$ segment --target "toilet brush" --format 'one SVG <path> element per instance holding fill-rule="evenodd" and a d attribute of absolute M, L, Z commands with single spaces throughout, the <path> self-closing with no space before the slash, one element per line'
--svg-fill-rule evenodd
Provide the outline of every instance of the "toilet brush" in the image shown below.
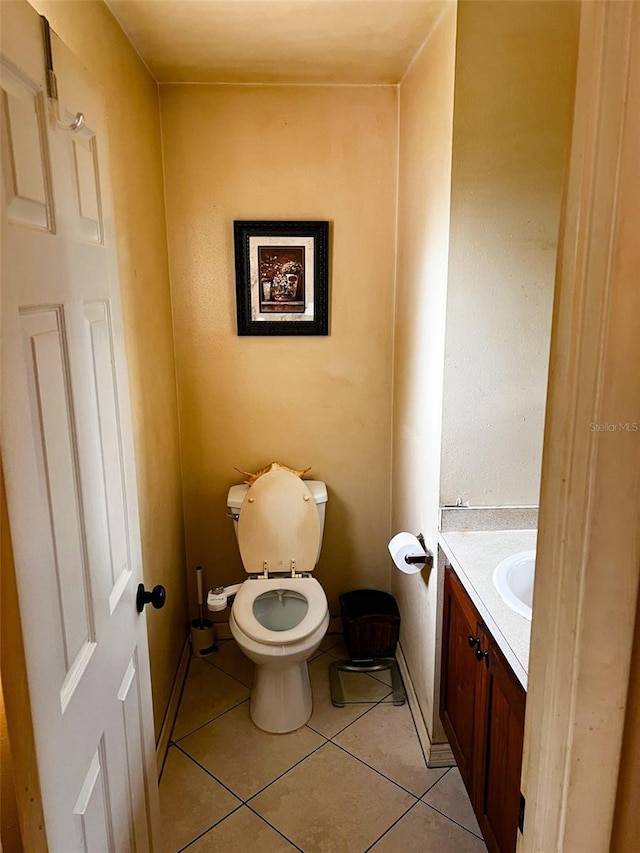
<path fill-rule="evenodd" d="M 200 629 L 204 629 L 203 606 L 204 602 L 203 595 L 202 570 L 202 566 L 197 566 L 196 569 L 197 594 L 198 598 Z"/>
<path fill-rule="evenodd" d="M 209 619 L 205 619 L 203 613 L 204 598 L 203 591 L 202 567 L 197 565 L 196 570 L 197 597 L 198 599 L 199 617 L 191 621 L 191 642 L 193 654 L 202 656 L 217 650 L 215 639 L 214 623 Z"/>

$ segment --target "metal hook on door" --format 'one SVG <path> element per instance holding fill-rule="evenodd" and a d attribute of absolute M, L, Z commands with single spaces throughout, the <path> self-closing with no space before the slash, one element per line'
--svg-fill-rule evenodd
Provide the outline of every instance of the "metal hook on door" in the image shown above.
<path fill-rule="evenodd" d="M 85 123 L 85 118 L 83 112 L 78 112 L 71 123 L 67 124 L 61 120 L 57 114 L 57 109 L 56 111 L 55 118 L 57 126 L 61 129 L 73 132 L 81 130 Z M 56 105 L 59 102 L 55 101 Z"/>
<path fill-rule="evenodd" d="M 74 119 L 68 124 L 61 119 L 59 113 L 59 103 L 57 87 L 57 80 L 54 72 L 50 28 L 49 23 L 45 16 L 41 16 L 42 20 L 46 65 L 47 92 L 54 121 L 59 128 L 72 132 L 77 132 L 82 129 L 85 123 L 85 115 L 81 112 L 77 112 Z"/>

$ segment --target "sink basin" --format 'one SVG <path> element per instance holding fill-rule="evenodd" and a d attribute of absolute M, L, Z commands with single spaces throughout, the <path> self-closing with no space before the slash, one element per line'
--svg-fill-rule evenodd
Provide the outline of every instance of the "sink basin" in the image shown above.
<path fill-rule="evenodd" d="M 519 552 L 508 557 L 495 568 L 493 576 L 493 583 L 498 592 L 507 605 L 530 621 L 532 617 L 532 605 L 536 550 Z"/>

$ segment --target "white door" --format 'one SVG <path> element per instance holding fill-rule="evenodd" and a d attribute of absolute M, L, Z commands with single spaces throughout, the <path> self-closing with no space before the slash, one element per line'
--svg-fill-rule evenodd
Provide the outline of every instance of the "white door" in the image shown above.
<path fill-rule="evenodd" d="M 2 123 L 2 448 L 47 837 L 51 853 L 148 851 L 156 844 L 157 791 L 146 622 L 136 609 L 136 591 L 142 572 L 134 461 L 107 156 L 106 116 L 101 91 L 57 37 L 51 33 L 62 120 L 70 124 L 79 110 L 85 115 L 85 126 L 75 133 L 61 128 L 48 109 L 41 19 L 27 2 L 2 3 L 2 36 L 0 64 Z"/>

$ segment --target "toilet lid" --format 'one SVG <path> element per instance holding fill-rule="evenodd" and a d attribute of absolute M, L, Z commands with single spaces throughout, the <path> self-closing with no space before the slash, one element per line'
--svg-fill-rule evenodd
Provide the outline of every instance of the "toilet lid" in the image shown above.
<path fill-rule="evenodd" d="M 238 526 L 238 543 L 245 571 L 250 574 L 263 573 L 265 561 L 269 573 L 289 573 L 294 560 L 296 573 L 314 571 L 320 543 L 320 520 L 314 499 L 306 484 L 297 475 L 281 470 L 275 470 L 261 476 L 246 493 L 239 515 Z"/>

